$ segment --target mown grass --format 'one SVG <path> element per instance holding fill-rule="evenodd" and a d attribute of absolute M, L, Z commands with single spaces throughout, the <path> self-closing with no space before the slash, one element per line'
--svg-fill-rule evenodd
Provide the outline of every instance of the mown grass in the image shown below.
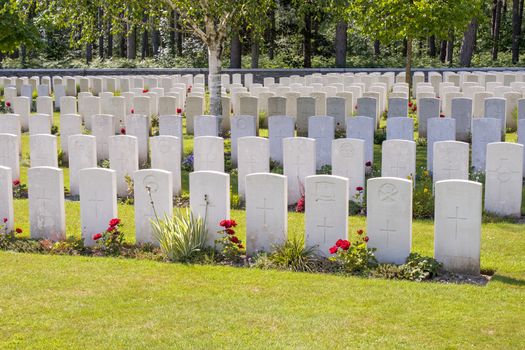
<path fill-rule="evenodd" d="M 198 266 L 112 258 L 97 258 L 41 255 L 0 252 L 0 349 L 144 349 L 214 349 L 219 348 L 242 349 L 371 349 L 521 349 L 525 338 L 525 251 L 525 226 L 507 222 L 485 223 L 482 228 L 481 269 L 495 273 L 490 283 L 484 287 L 370 279 L 319 274 L 296 273 L 214 266 Z M 414 220 L 413 225 L 413 251 L 433 256 L 433 221 Z M 66 201 L 67 236 L 80 237 L 79 202 Z M 134 242 L 134 211 L 132 206 L 120 204 L 118 209 L 127 241 Z M 15 200 L 16 225 L 24 229 L 24 237 L 29 233 L 28 200 Z M 289 235 L 304 235 L 304 214 L 289 213 Z M 245 239 L 245 211 L 232 210 L 232 217 L 238 221 L 238 235 Z M 367 225 L 365 217 L 353 216 L 349 218 L 350 233 Z M 418 147 L 418 167 L 426 161 L 424 147 Z M 192 141 L 190 137 L 185 142 L 185 154 L 191 151 Z M 183 174 L 185 189 L 187 194 L 187 174 Z M 28 150 L 27 138 L 24 134 L 24 149 Z M 27 169 L 22 167 L 22 183 Z M 376 162 L 380 162 L 380 153 L 376 153 Z"/>

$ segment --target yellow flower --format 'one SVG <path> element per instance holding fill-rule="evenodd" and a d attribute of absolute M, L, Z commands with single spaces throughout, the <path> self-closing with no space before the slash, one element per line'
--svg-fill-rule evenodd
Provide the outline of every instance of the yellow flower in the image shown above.
<path fill-rule="evenodd" d="M 425 169 L 424 174 L 425 176 L 429 176 L 429 172 L 426 170 Z"/>
<path fill-rule="evenodd" d="M 425 187 L 423 192 L 426 193 L 428 192 L 428 189 L 426 188 Z"/>

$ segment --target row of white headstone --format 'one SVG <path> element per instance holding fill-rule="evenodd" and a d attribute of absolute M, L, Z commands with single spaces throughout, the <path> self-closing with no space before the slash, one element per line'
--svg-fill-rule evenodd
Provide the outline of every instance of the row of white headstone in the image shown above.
<path fill-rule="evenodd" d="M 435 257 L 450 271 L 479 275 L 480 259 L 482 184 L 463 180 L 437 181 L 435 188 Z M 412 234 L 412 182 L 405 179 L 382 177 L 368 180 L 367 209 L 367 233 L 370 239 L 368 246 L 377 249 L 376 256 L 379 262 L 402 264 L 411 252 Z M 249 256 L 261 251 L 271 251 L 275 245 L 281 244 L 288 238 L 287 221 L 287 180 L 285 176 L 266 173 L 257 173 L 246 176 L 246 248 Z M 305 178 L 305 242 L 307 246 L 317 247 L 320 255 L 327 256 L 329 248 L 339 239 L 348 239 L 348 179 L 329 175 L 316 175 Z M 66 236 L 66 221 L 62 170 L 52 167 L 36 167 L 28 169 L 30 234 L 32 238 L 39 239 L 63 240 Z M 88 168 L 80 171 L 80 215 L 83 239 L 88 246 L 94 245 L 93 234 L 105 231 L 110 219 L 117 217 L 116 172 L 108 169 Z M 171 172 L 156 169 L 138 170 L 134 175 L 136 242 L 158 244 L 151 227 L 152 221 L 173 215 L 172 188 Z M 230 218 L 230 179 L 228 174 L 210 171 L 199 171 L 190 174 L 190 207 L 193 214 L 205 219 L 208 232 L 207 245 L 213 246 L 221 220 Z M 0 214 L 8 219 L 9 230 L 14 222 L 10 169 L 0 166 Z"/>

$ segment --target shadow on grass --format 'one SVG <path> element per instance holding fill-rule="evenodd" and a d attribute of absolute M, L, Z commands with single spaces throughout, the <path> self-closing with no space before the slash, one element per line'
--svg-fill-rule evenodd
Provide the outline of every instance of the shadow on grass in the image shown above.
<path fill-rule="evenodd" d="M 525 280 L 521 279 L 516 279 L 511 277 L 499 275 L 495 275 L 490 279 L 493 281 L 495 281 L 510 285 L 521 286 L 525 286 Z"/>

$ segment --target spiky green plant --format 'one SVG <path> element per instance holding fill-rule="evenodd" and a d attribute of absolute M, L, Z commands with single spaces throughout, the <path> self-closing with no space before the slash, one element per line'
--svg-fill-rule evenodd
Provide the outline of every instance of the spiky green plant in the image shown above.
<path fill-rule="evenodd" d="M 304 239 L 296 237 L 294 237 L 282 244 L 275 247 L 273 253 L 268 258 L 277 268 L 294 271 L 298 271 L 311 272 L 316 270 L 316 266 L 319 261 L 318 250 L 316 247 L 309 247 L 305 246 Z"/>
<path fill-rule="evenodd" d="M 200 217 L 195 217 L 188 208 L 184 211 L 179 209 L 173 216 L 165 215 L 163 220 L 152 220 L 153 233 L 159 242 L 162 252 L 169 260 L 185 262 L 189 261 L 199 252 L 204 248 L 207 236 L 207 229 L 204 220 Z"/>

